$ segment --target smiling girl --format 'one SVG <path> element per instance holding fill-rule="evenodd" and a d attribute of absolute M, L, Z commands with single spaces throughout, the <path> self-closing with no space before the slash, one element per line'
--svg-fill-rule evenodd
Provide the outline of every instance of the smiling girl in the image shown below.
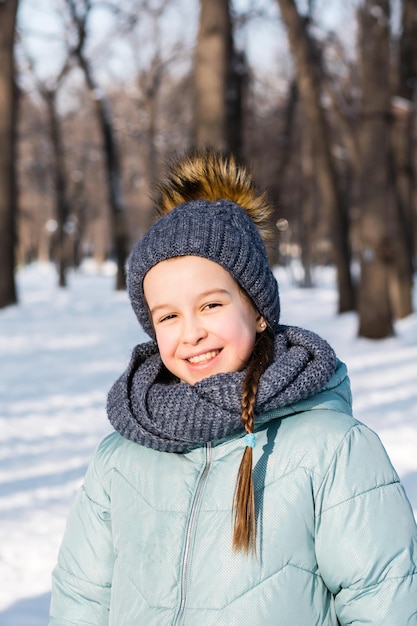
<path fill-rule="evenodd" d="M 171 373 L 191 385 L 211 375 L 242 370 L 246 365 L 252 352 L 256 333 L 266 329 L 266 323 L 229 273 L 213 261 L 195 256 L 186 256 L 162 261 L 149 270 L 144 280 L 144 292 L 150 313 L 162 362 Z"/>
<path fill-rule="evenodd" d="M 412 510 L 379 438 L 352 416 L 350 388 L 346 368 L 323 339 L 304 329 L 281 325 L 278 286 L 269 264 L 262 238 L 271 209 L 264 194 L 257 194 L 249 172 L 221 154 L 209 150 L 192 153 L 173 162 L 156 200 L 161 217 L 132 250 L 128 264 L 128 292 L 135 315 L 152 340 L 135 348 L 129 366 L 109 391 L 107 411 L 115 431 L 98 446 L 71 511 L 53 577 L 50 626 L 88 625 L 95 626 L 328 626 L 355 624 L 394 626 L 417 625 L 417 530 Z"/>

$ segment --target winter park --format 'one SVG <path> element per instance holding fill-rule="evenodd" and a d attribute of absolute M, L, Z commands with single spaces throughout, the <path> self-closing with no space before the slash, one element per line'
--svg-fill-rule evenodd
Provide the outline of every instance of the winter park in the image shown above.
<path fill-rule="evenodd" d="M 374 626 L 402 626 L 415 618 L 417 487 L 417 39 L 416 0 L 133 0 L 0 0 L 0 626 L 40 626 L 70 624 L 136 626 L 140 623 L 210 626 L 276 624 L 298 626 L 368 623 Z"/>
<path fill-rule="evenodd" d="M 117 294 L 113 288 L 114 277 L 94 271 L 86 264 L 83 270 L 70 274 L 68 292 L 58 291 L 54 267 L 47 265 L 32 265 L 19 272 L 18 280 L 21 303 L 18 307 L 10 307 L 0 313 L 1 418 L 1 445 L 0 578 L 3 582 L 1 587 L 0 626 L 44 626 L 47 620 L 51 571 L 54 565 L 70 504 L 85 472 L 86 465 L 100 439 L 110 430 L 105 411 L 106 394 L 113 380 L 124 368 L 134 345 L 146 339 L 140 331 L 125 294 Z M 355 416 L 377 432 L 386 447 L 406 489 L 416 515 L 417 508 L 417 314 L 397 324 L 395 337 L 379 342 L 356 338 L 355 314 L 335 315 L 334 274 L 330 271 L 319 272 L 315 289 L 299 289 L 293 285 L 292 277 L 283 269 L 277 272 L 283 306 L 283 322 L 307 327 L 322 335 L 334 345 L 339 356 L 347 363 L 353 390 Z"/>

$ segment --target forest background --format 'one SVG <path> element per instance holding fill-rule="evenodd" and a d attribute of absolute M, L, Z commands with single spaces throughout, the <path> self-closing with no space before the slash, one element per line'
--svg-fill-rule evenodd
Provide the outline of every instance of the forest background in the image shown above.
<path fill-rule="evenodd" d="M 336 269 L 339 312 L 358 311 L 358 335 L 376 339 L 392 335 L 395 321 L 411 314 L 416 242 L 416 197 L 417 0 L 309 0 L 199 0 L 0 0 L 0 308 L 16 303 L 15 269 L 36 260 L 56 262 L 60 286 L 65 289 L 67 270 L 92 256 L 99 264 L 112 257 L 117 263 L 116 289 L 124 289 L 124 265 L 131 246 L 152 223 L 152 185 L 163 173 L 166 162 L 176 151 L 209 145 L 231 152 L 253 168 L 259 188 L 267 187 L 275 210 L 272 216 L 275 234 L 269 245 L 272 264 L 288 265 L 299 259 L 304 269 L 299 283 L 311 287 L 315 265 L 333 265 Z"/>

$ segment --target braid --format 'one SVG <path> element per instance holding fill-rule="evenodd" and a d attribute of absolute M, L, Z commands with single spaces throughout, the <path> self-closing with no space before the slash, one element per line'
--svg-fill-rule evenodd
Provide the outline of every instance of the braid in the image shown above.
<path fill-rule="evenodd" d="M 256 553 L 256 526 L 255 509 L 254 488 L 252 472 L 252 447 L 246 446 L 239 469 L 234 497 L 233 508 L 234 523 L 233 550 L 242 550 L 247 553 L 251 549 Z M 259 380 L 262 374 L 272 359 L 274 343 L 274 335 L 268 327 L 264 332 L 258 335 L 243 383 L 243 388 L 241 406 L 241 415 L 242 423 L 247 434 L 254 433 L 254 409 Z"/>

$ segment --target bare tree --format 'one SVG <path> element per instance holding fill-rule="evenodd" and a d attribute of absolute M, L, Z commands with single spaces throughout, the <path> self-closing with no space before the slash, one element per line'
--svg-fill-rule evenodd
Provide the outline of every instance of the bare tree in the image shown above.
<path fill-rule="evenodd" d="M 414 79 L 417 51 L 417 25 L 410 4 L 417 8 L 415 0 L 410 3 L 406 0 L 403 5 L 403 27 L 398 44 L 389 29 L 384 32 L 385 41 L 380 54 L 375 49 L 373 60 L 368 59 L 367 71 L 374 71 L 374 65 L 382 67 L 379 77 L 385 91 L 385 110 L 379 112 L 381 124 L 387 137 L 387 153 L 381 161 L 384 173 L 389 173 L 384 201 L 381 205 L 381 211 L 387 221 L 386 244 L 380 248 L 386 256 L 390 301 L 393 317 L 400 318 L 410 314 L 412 310 L 413 239 L 415 224 L 412 208 L 413 176 Z M 353 65 L 343 50 L 340 40 L 334 33 L 330 33 L 326 42 L 326 50 L 331 52 L 333 59 L 337 58 L 336 67 L 345 67 L 345 79 L 326 70 L 326 93 L 330 97 L 336 132 L 348 152 L 343 177 L 345 181 L 346 196 L 350 206 L 359 217 L 359 231 L 362 225 L 362 193 L 370 193 L 369 186 L 373 181 L 367 177 L 363 180 L 363 163 L 360 147 L 360 135 L 369 120 L 369 112 L 360 118 L 358 112 L 367 107 L 365 100 L 370 98 L 370 111 L 375 111 L 376 103 L 372 109 L 372 100 L 377 97 L 373 89 L 363 92 L 369 83 L 364 78 L 361 63 Z M 359 51 L 365 46 L 362 56 L 367 54 L 368 38 L 378 36 L 381 42 L 381 34 L 376 35 L 372 30 L 360 36 Z M 351 234 L 356 249 L 360 251 L 361 246 L 355 229 Z M 374 17 L 381 15 L 380 7 L 372 6 L 369 10 Z M 375 131 L 375 140 L 378 144 L 378 133 Z"/>
<path fill-rule="evenodd" d="M 51 205 L 51 182 L 50 145 L 42 102 L 35 101 L 32 97 L 21 88 L 19 100 L 19 120 L 17 132 L 18 152 L 17 164 L 19 188 L 19 209 L 17 217 L 17 264 L 21 265 L 34 260 L 45 262 L 50 261 L 50 240 L 51 234 L 48 229 L 54 224 L 47 221 L 52 218 Z M 20 73 L 26 76 L 27 65 L 20 67 Z"/>
<path fill-rule="evenodd" d="M 105 93 L 98 84 L 95 78 L 92 65 L 86 53 L 85 48 L 87 37 L 87 25 L 92 5 L 91 0 L 83 0 L 79 3 L 74 0 L 66 0 L 71 15 L 72 21 L 77 37 L 77 42 L 73 49 L 73 53 L 84 75 L 87 86 L 94 100 L 97 117 L 102 136 L 107 175 L 108 196 L 112 222 L 112 229 L 117 266 L 116 289 L 125 289 L 125 263 L 127 255 L 127 230 L 125 208 L 121 180 L 121 167 L 119 151 L 113 124 L 113 120 L 109 101 Z"/>
<path fill-rule="evenodd" d="M 17 297 L 14 277 L 16 234 L 15 220 L 17 199 L 16 195 L 16 128 L 17 94 L 15 84 L 14 46 L 15 25 L 18 4 L 18 0 L 3 0 L 0 4 L 0 288 L 0 308 L 17 302 Z"/>
<path fill-rule="evenodd" d="M 71 54 L 67 47 L 65 59 L 60 70 L 54 79 L 50 78 L 46 81 L 42 81 L 36 74 L 34 62 L 26 50 L 25 54 L 38 90 L 46 106 L 49 136 L 53 156 L 51 162 L 52 178 L 55 196 L 54 200 L 57 229 L 54 250 L 58 266 L 59 286 L 66 287 L 66 271 L 69 264 L 69 258 L 68 239 L 66 231 L 70 212 L 70 204 L 67 189 L 67 177 L 65 165 L 65 155 L 60 116 L 58 112 L 57 101 L 60 89 L 65 79 L 72 68 Z"/>
<path fill-rule="evenodd" d="M 243 135 L 245 106 L 247 87 L 249 80 L 249 68 L 245 52 L 237 50 L 233 44 L 232 50 L 231 63 L 229 70 L 228 86 L 226 96 L 226 122 L 227 142 L 229 149 L 239 160 L 243 160 L 244 156 L 244 146 Z"/>
<path fill-rule="evenodd" d="M 198 36 L 196 44 L 194 73 L 195 97 L 194 130 L 194 143 L 198 146 L 209 144 L 218 149 L 230 150 L 227 128 L 228 116 L 227 96 L 228 84 L 232 62 L 232 29 L 230 13 L 229 0 L 200 0 L 200 16 Z"/>
<path fill-rule="evenodd" d="M 394 156 L 396 164 L 396 181 L 401 204 L 408 227 L 410 238 L 408 242 L 411 252 L 410 256 L 414 259 L 415 249 L 415 242 L 414 238 L 417 234 L 417 205 L 413 206 L 413 191 L 416 184 L 413 160 L 413 134 L 415 127 L 415 121 L 416 105 L 415 98 L 417 90 L 417 4 L 416 0 L 403 0 L 401 4 L 402 8 L 402 27 L 399 42 L 399 50 L 394 88 L 395 97 L 394 104 L 397 108 L 397 123 L 394 127 L 393 139 L 394 143 Z"/>
<path fill-rule="evenodd" d="M 58 226 L 57 231 L 57 256 L 58 264 L 59 284 L 62 288 L 66 286 L 66 272 L 69 262 L 68 239 L 66 235 L 66 231 L 70 210 L 67 189 L 67 178 L 65 164 L 65 158 L 62 133 L 58 114 L 56 101 L 58 93 L 56 89 L 46 89 L 41 93 L 46 103 L 48 115 L 50 136 L 53 153 L 53 177 L 55 196 L 55 211 Z"/>
<path fill-rule="evenodd" d="M 277 0 L 287 32 L 291 51 L 294 60 L 297 80 L 301 100 L 302 100 L 312 142 L 318 187 L 324 213 L 330 226 L 330 232 L 333 243 L 333 255 L 336 267 L 339 292 L 339 312 L 351 311 L 355 306 L 355 299 L 350 270 L 350 251 L 348 239 L 348 230 L 347 214 L 339 187 L 332 155 L 329 129 L 322 103 L 322 93 L 320 81 L 321 71 L 320 60 L 308 29 L 308 19 L 304 19 L 299 13 L 294 0 Z"/>
<path fill-rule="evenodd" d="M 147 65 L 143 67 L 143 60 L 136 53 L 139 46 L 137 31 L 133 30 L 128 34 L 132 47 L 135 51 L 137 95 L 135 99 L 141 121 L 135 128 L 139 151 L 138 157 L 141 161 L 144 174 L 140 201 L 142 218 L 141 230 L 146 231 L 154 219 L 154 208 L 151 200 L 152 196 L 152 186 L 159 176 L 161 156 L 158 146 L 158 139 L 160 119 L 160 108 L 159 104 L 162 87 L 165 81 L 169 81 L 169 66 L 175 62 L 176 58 L 181 57 L 183 51 L 180 45 L 167 46 L 163 30 L 163 19 L 169 5 L 169 0 L 162 0 L 154 5 L 146 5 L 146 11 L 149 24 L 148 35 L 152 43 L 152 50 Z"/>
<path fill-rule="evenodd" d="M 392 262 L 392 242 L 389 236 L 389 126 L 390 89 L 387 69 L 389 65 L 389 0 L 365 0 L 358 12 L 360 39 L 361 97 L 360 160 L 361 177 L 360 182 L 361 216 L 360 221 L 361 251 L 361 275 L 358 304 L 359 320 L 359 336 L 376 339 L 393 335 L 392 312 L 389 294 L 389 266 Z"/>
<path fill-rule="evenodd" d="M 304 271 L 302 283 L 302 287 L 312 287 L 313 283 L 312 274 L 312 268 L 313 264 L 312 255 L 312 240 L 314 229 L 314 193 L 315 187 L 314 182 L 315 176 L 314 163 L 312 157 L 313 149 L 309 127 L 304 129 L 301 140 L 301 163 L 303 183 L 303 189 L 301 218 L 301 259 Z"/>
<path fill-rule="evenodd" d="M 391 273 L 390 288 L 394 317 L 402 318 L 412 313 L 412 299 L 413 267 L 415 252 L 415 242 L 417 219 L 416 209 L 413 210 L 413 195 L 415 187 L 414 166 L 414 148 L 413 143 L 415 119 L 415 104 L 414 95 L 416 90 L 417 70 L 417 0 L 404 0 L 402 4 L 402 29 L 398 45 L 398 57 L 394 74 L 394 96 L 391 100 L 392 126 L 391 138 L 392 158 L 392 181 L 397 212 L 397 227 L 398 233 L 395 244 L 395 263 Z"/>
<path fill-rule="evenodd" d="M 251 151 L 255 145 L 255 138 L 262 143 L 257 148 L 256 162 L 260 171 L 258 175 L 261 176 L 262 172 L 267 173 L 263 184 L 269 188 L 269 194 L 273 202 L 274 210 L 272 218 L 275 225 L 278 229 L 279 237 L 288 236 L 288 220 L 281 221 L 283 204 L 282 200 L 284 183 L 287 171 L 291 163 L 292 156 L 296 152 L 293 146 L 299 100 L 299 94 L 296 81 L 292 80 L 288 86 L 288 90 L 283 106 L 276 111 L 276 116 L 272 121 L 273 131 L 268 127 L 266 131 L 266 136 L 260 132 L 259 121 L 253 131 L 254 137 L 250 138 Z M 274 246 L 270 251 L 271 263 L 278 263 L 282 255 L 279 252 L 279 246 Z M 272 144 L 271 139 L 275 135 L 277 144 Z M 277 109 L 278 104 L 274 103 Z"/>
<path fill-rule="evenodd" d="M 143 169 L 145 173 L 143 186 L 145 192 L 142 199 L 143 207 L 143 212 L 142 229 L 145 231 L 149 228 L 153 219 L 153 213 L 151 200 L 151 189 L 152 185 L 157 178 L 159 171 L 158 153 L 156 144 L 157 124 L 158 117 L 157 106 L 159 93 L 164 75 L 166 70 L 160 55 L 160 51 L 156 50 L 155 55 L 152 57 L 150 65 L 146 70 L 138 73 L 137 78 L 137 83 L 139 88 L 140 94 L 138 98 L 138 106 L 146 118 L 140 129 L 142 154 Z"/>

